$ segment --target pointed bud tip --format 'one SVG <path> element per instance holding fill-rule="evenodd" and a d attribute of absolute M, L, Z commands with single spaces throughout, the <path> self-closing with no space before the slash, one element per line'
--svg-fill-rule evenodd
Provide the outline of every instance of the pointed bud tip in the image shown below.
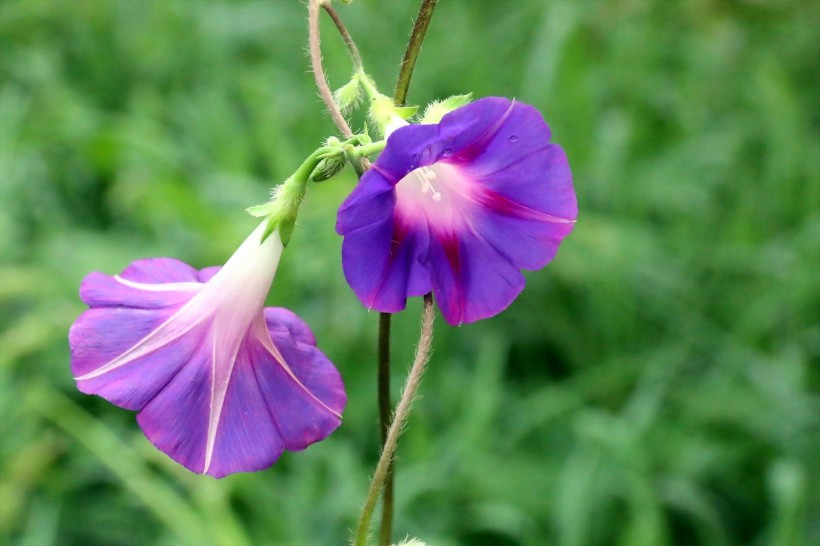
<path fill-rule="evenodd" d="M 329 156 L 321 160 L 313 171 L 310 176 L 310 180 L 317 183 L 322 182 L 334 176 L 343 170 L 346 165 L 346 160 L 343 154 L 337 154 L 339 155 Z"/>
<path fill-rule="evenodd" d="M 426 124 L 432 124 L 439 123 L 445 115 L 455 110 L 472 102 L 472 92 L 467 94 L 455 95 L 443 100 L 432 102 L 427 106 L 419 123 Z"/>

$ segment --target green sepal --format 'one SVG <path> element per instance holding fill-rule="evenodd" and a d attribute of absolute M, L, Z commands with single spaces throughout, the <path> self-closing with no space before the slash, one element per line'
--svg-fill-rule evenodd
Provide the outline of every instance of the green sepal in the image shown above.
<path fill-rule="evenodd" d="M 333 94 L 333 99 L 343 114 L 349 114 L 359 104 L 363 96 L 363 91 L 358 79 L 355 75 L 349 82 L 338 89 Z"/>
<path fill-rule="evenodd" d="M 399 543 L 392 545 L 393 546 L 428 546 L 427 543 L 421 541 L 421 540 L 413 538 L 406 538 Z"/>
<path fill-rule="evenodd" d="M 320 160 L 316 167 L 310 175 L 310 180 L 314 182 L 322 182 L 334 176 L 343 170 L 347 163 L 344 153 L 330 155 Z"/>
<path fill-rule="evenodd" d="M 283 222 L 278 226 L 279 232 L 283 247 L 287 247 L 291 237 L 293 230 L 295 226 L 295 217 L 293 221 Z M 275 228 L 272 230 L 270 226 L 265 230 L 265 234 L 263 234 L 263 242 L 267 235 L 273 232 Z"/>
<path fill-rule="evenodd" d="M 371 104 L 370 113 L 371 118 L 377 126 L 382 127 L 390 122 L 390 118 L 396 116 L 404 120 L 411 118 L 418 112 L 418 106 L 404 106 L 400 107 L 395 105 L 392 99 L 383 95 L 374 99 Z"/>
<path fill-rule="evenodd" d="M 407 120 L 414 116 L 418 112 L 419 108 L 418 106 L 405 106 L 401 107 L 395 107 L 394 112 L 400 117 L 405 120 Z"/>
<path fill-rule="evenodd" d="M 248 213 L 254 216 L 259 216 L 268 218 L 268 223 L 262 237 L 262 242 L 272 233 L 278 229 L 283 245 L 287 246 L 293 230 L 300 205 L 305 193 L 306 187 L 305 182 L 291 176 L 282 184 L 274 188 L 272 197 L 269 202 L 251 207 L 247 209 Z"/>
<path fill-rule="evenodd" d="M 384 127 L 390 123 L 392 117 L 397 116 L 395 111 L 396 107 L 393 102 L 388 96 L 380 95 L 371 100 L 371 104 L 369 110 L 369 116 L 374 125 L 379 131 L 383 131 Z"/>
<path fill-rule="evenodd" d="M 422 124 L 432 124 L 439 123 L 446 114 L 468 104 L 472 101 L 473 93 L 459 95 L 455 95 L 443 100 L 430 103 L 426 108 L 420 122 Z"/>
<path fill-rule="evenodd" d="M 267 202 L 262 204 L 256 205 L 246 208 L 247 213 L 254 217 L 264 217 L 270 215 L 274 204 L 271 202 Z"/>

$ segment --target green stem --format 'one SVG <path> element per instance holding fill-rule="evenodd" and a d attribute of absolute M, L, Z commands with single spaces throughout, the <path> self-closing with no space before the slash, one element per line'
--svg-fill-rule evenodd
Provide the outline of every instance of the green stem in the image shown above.
<path fill-rule="evenodd" d="M 250 214 L 254 216 L 267 218 L 267 226 L 262 236 L 263 242 L 274 230 L 279 229 L 283 244 L 287 246 L 302 200 L 306 191 L 309 178 L 319 163 L 327 154 L 341 152 L 339 147 L 326 146 L 317 149 L 309 155 L 290 177 L 274 189 L 273 197 L 267 202 L 247 209 Z"/>
<path fill-rule="evenodd" d="M 330 146 L 326 146 L 317 149 L 309 155 L 291 176 L 289 179 L 296 179 L 305 185 L 313 171 L 326 154 L 338 153 L 338 148 Z"/>
<path fill-rule="evenodd" d="M 436 5 L 436 0 L 422 0 L 417 18 L 408 43 L 402 63 L 393 98 L 395 104 L 401 106 L 405 105 L 407 93 L 417 58 Z M 390 363 L 389 344 L 391 315 L 386 313 L 381 313 L 379 325 L 379 399 L 380 415 L 383 434 L 382 438 L 383 450 L 386 451 L 387 433 L 390 413 L 382 411 L 383 407 L 390 407 Z M 379 535 L 379 546 L 389 546 L 392 536 L 395 484 L 395 463 L 391 453 L 386 472 L 382 503 L 382 511 Z M 362 79 L 367 93 L 370 82 L 365 75 Z M 429 294 L 425 299 L 425 307 L 433 299 Z M 384 344 L 385 352 L 382 356 L 382 344 Z"/>
<path fill-rule="evenodd" d="M 379 318 L 378 343 L 378 402 L 381 431 L 381 443 L 383 448 L 386 444 L 391 418 L 391 404 L 390 387 L 391 383 L 390 354 L 391 313 L 380 313 Z M 389 545 L 391 541 L 393 522 L 394 494 L 394 481 L 393 477 L 394 465 L 392 458 L 388 467 L 382 496 L 382 509 L 379 536 L 379 544 Z"/>
<path fill-rule="evenodd" d="M 335 9 L 331 6 L 329 1 L 326 1 L 321 4 L 323 8 L 333 21 L 350 54 L 352 63 L 354 68 L 354 72 L 362 69 L 362 60 L 358 49 L 355 43 Z"/>
<path fill-rule="evenodd" d="M 356 146 L 351 148 L 349 155 L 354 158 L 360 158 L 380 153 L 386 147 L 386 140 L 379 141 L 364 145 Z"/>
<path fill-rule="evenodd" d="M 404 105 L 415 64 L 430 22 L 434 10 L 436 6 L 437 0 L 422 0 L 413 30 L 402 61 L 401 67 L 394 94 L 394 99 L 397 105 Z"/>
<path fill-rule="evenodd" d="M 360 85 L 365 92 L 369 99 L 374 100 L 384 97 L 379 91 L 372 81 L 363 70 L 359 70 L 355 75 L 357 76 Z"/>

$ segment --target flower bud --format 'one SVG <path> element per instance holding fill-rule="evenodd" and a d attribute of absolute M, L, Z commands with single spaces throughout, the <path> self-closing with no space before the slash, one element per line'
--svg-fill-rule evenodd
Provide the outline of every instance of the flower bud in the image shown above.
<path fill-rule="evenodd" d="M 343 154 L 339 152 L 339 154 L 328 156 L 321 160 L 313 171 L 310 176 L 310 180 L 314 182 L 322 182 L 334 176 L 343 170 L 346 164 L 346 160 Z"/>

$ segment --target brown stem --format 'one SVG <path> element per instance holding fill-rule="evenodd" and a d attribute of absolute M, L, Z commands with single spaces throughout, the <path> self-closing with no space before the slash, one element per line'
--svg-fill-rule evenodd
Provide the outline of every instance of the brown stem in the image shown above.
<path fill-rule="evenodd" d="M 435 315 L 432 294 L 426 294 L 424 298 L 424 304 L 422 314 L 421 332 L 413 363 L 389 429 L 383 450 L 376 468 L 358 524 L 354 542 L 354 546 L 366 546 L 370 527 L 370 521 L 391 462 L 394 456 L 399 437 L 404 427 L 427 363 L 429 359 L 432 342 L 434 321 Z"/>
<path fill-rule="evenodd" d="M 328 1 L 321 2 L 322 7 L 331 18 L 349 51 L 354 68 L 354 72 L 357 72 L 362 69 L 362 60 L 358 48 L 338 14 Z"/>
<path fill-rule="evenodd" d="M 334 123 L 345 138 L 350 138 L 353 133 L 334 100 L 326 78 L 322 62 L 320 33 L 319 28 L 319 6 L 322 0 L 309 0 L 308 9 L 309 41 L 309 50 L 312 69 L 316 85 L 322 99 Z"/>
<path fill-rule="evenodd" d="M 403 105 L 405 102 L 410 82 L 417 58 L 420 50 L 434 10 L 436 6 L 437 0 L 422 0 L 422 1 L 402 62 L 401 67 L 394 94 L 394 99 L 397 105 Z"/>

